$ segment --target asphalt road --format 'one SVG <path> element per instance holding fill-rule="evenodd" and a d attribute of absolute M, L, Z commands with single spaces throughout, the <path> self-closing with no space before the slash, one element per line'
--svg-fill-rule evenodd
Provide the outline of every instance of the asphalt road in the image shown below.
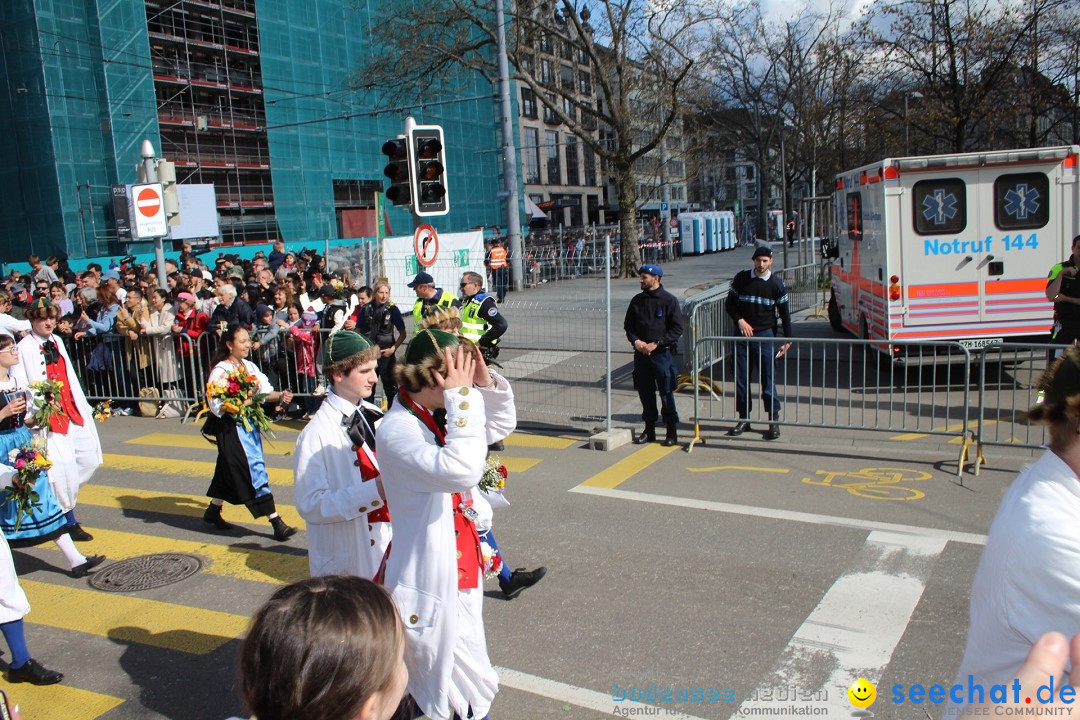
<path fill-rule="evenodd" d="M 563 432 L 515 434 L 502 455 L 512 469 L 507 493 L 513 505 L 495 514 L 499 540 L 512 567 L 546 565 L 550 573 L 540 584 L 507 603 L 490 580 L 485 607 L 490 652 L 503 680 L 491 717 L 518 720 L 627 716 L 726 718 L 768 713 L 786 717 L 806 708 L 827 718 L 851 715 L 845 688 L 861 675 L 878 685 L 877 718 L 924 718 L 922 707 L 891 705 L 883 689 L 896 685 L 951 683 L 962 652 L 967 622 L 967 596 L 982 540 L 1004 489 L 1031 453 L 993 451 L 981 475 L 956 478 L 949 464 L 955 447 L 879 436 L 872 446 L 825 442 L 808 430 L 772 444 L 750 435 L 684 450 L 631 445 L 606 454 L 586 449 L 585 436 Z M 239 641 L 251 612 L 280 584 L 306 576 L 305 532 L 282 544 L 241 509 L 229 508 L 225 518 L 242 526 L 229 533 L 208 532 L 200 516 L 215 453 L 190 424 L 116 417 L 100 427 L 107 463 L 81 493 L 77 513 L 96 538 L 83 551 L 106 553 L 112 560 L 159 552 L 189 553 L 203 561 L 201 572 L 179 583 L 137 593 L 104 593 L 66 575 L 59 552 L 48 547 L 13 552 L 33 610 L 27 618 L 28 641 L 35 658 L 67 674 L 62 686 L 8 688 L 30 719 L 222 718 L 243 712 L 233 681 Z M 302 527 L 292 506 L 291 451 L 297 428 L 282 428 L 268 455 L 276 497 L 287 520 Z M 705 701 L 650 700 L 654 685 L 659 697 L 698 690 Z M 613 699 L 646 697 L 642 704 Z"/>

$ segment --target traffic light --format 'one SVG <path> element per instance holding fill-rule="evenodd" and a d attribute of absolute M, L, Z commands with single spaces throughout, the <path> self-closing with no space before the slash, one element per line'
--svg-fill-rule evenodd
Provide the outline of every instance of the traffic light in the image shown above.
<path fill-rule="evenodd" d="M 385 142 L 382 147 L 382 152 L 387 156 L 389 161 L 384 169 L 384 173 L 390 181 L 390 185 L 385 192 L 385 196 L 396 206 L 404 205 L 408 206 L 412 204 L 411 175 L 411 164 L 408 139 L 403 135 Z"/>
<path fill-rule="evenodd" d="M 409 128 L 409 148 L 412 155 L 413 179 L 413 211 L 416 216 L 446 215 L 449 211 L 449 203 L 444 156 L 443 131 L 439 125 L 420 125 Z"/>
<path fill-rule="evenodd" d="M 162 191 L 163 202 L 168 224 L 172 226 L 180 225 L 180 211 L 175 164 L 162 158 L 157 160 L 156 167 L 159 181 L 162 185 Z"/>

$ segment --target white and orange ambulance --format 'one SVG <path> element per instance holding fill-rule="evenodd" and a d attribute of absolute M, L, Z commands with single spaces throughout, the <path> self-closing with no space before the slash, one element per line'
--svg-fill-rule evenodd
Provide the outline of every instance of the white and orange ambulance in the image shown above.
<path fill-rule="evenodd" d="M 837 231 L 827 255 L 832 256 L 829 319 L 835 331 L 847 330 L 861 338 L 891 340 L 955 340 L 972 349 L 1009 338 L 1046 339 L 1053 323 L 1053 307 L 1044 294 L 1050 267 L 1069 256 L 1072 238 L 1080 233 L 1080 145 L 888 159 L 837 175 L 833 199 Z"/>

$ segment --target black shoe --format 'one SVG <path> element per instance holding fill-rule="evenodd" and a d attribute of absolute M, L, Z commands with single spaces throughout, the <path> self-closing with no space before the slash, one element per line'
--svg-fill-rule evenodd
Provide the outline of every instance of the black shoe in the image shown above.
<path fill-rule="evenodd" d="M 222 506 L 211 503 L 204 513 L 203 520 L 208 523 L 213 525 L 216 529 L 223 530 L 229 530 L 233 528 L 233 525 L 225 521 L 222 517 Z"/>
<path fill-rule="evenodd" d="M 506 599 L 510 600 L 514 598 L 526 589 L 534 585 L 542 579 L 546 573 L 546 567 L 540 567 L 533 571 L 528 571 L 522 568 L 513 571 L 509 581 L 504 582 L 500 580 L 500 587 Z"/>
<path fill-rule="evenodd" d="M 77 579 L 85 577 L 89 571 L 104 562 L 106 558 L 104 555 L 88 556 L 86 561 L 81 564 L 71 568 L 71 573 L 72 577 Z"/>
<path fill-rule="evenodd" d="M 287 525 L 280 517 L 271 518 L 271 522 L 274 533 L 274 538 L 279 541 L 285 541 L 296 533 L 296 529 Z"/>
<path fill-rule="evenodd" d="M 645 427 L 641 434 L 637 435 L 633 440 L 633 444 L 643 444 L 649 442 L 656 442 L 655 429 L 654 424 L 646 423 Z"/>
<path fill-rule="evenodd" d="M 677 434 L 673 430 L 669 430 L 667 434 L 665 439 L 662 444 L 665 447 L 672 447 L 678 444 Z"/>
<path fill-rule="evenodd" d="M 779 424 L 771 423 L 769 429 L 765 435 L 765 439 L 770 440 L 774 440 L 780 438 L 781 432 Z"/>
<path fill-rule="evenodd" d="M 72 540 L 81 542 L 93 540 L 93 536 L 84 530 L 78 522 L 73 525 L 69 525 L 67 529 L 68 533 Z"/>
<path fill-rule="evenodd" d="M 16 669 L 8 667 L 8 680 L 12 683 L 28 682 L 37 685 L 49 685 L 58 683 L 65 677 L 61 673 L 45 668 L 35 660 L 31 658 L 22 666 Z"/>
<path fill-rule="evenodd" d="M 505 447 L 503 441 L 498 441 L 487 446 L 490 452 L 499 452 L 504 451 Z"/>
<path fill-rule="evenodd" d="M 751 428 L 750 423 L 745 421 L 740 421 L 726 433 L 728 436 L 735 437 L 740 435 Z"/>

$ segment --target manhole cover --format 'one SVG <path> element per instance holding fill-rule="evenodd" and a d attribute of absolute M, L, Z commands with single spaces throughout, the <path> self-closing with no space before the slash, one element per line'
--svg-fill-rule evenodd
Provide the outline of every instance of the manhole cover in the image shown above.
<path fill-rule="evenodd" d="M 127 559 L 112 564 L 90 576 L 90 585 L 99 590 L 111 592 L 132 592 L 159 587 L 178 582 L 187 578 L 199 571 L 201 564 L 200 560 L 193 556 L 178 554 L 156 554 Z"/>

